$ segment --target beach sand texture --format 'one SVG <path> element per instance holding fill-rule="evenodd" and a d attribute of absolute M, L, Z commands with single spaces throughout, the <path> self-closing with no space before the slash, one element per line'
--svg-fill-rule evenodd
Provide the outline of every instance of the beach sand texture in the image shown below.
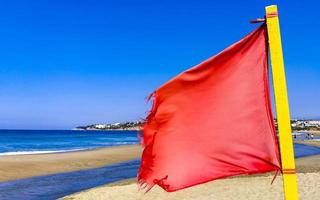
<path fill-rule="evenodd" d="M 270 185 L 273 175 L 268 176 L 242 177 L 217 180 L 168 194 L 159 187 L 155 187 L 145 195 L 143 192 L 138 192 L 136 183 L 132 183 L 128 185 L 112 186 L 105 186 L 92 189 L 66 197 L 62 200 L 283 200 L 282 176 L 278 176 L 274 183 Z M 301 200 L 313 200 L 320 199 L 320 173 L 299 173 L 298 175 L 299 195 Z"/>
<path fill-rule="evenodd" d="M 268 175 L 264 175 L 244 176 L 217 180 L 172 193 L 168 193 L 156 186 L 146 194 L 138 191 L 137 185 L 133 179 L 103 186 L 80 192 L 63 198 L 65 200 L 283 200 L 283 195 L 282 178 L 280 174 L 271 186 L 271 181 L 274 175 L 269 173 Z M 298 173 L 298 177 L 299 195 L 301 200 L 315 200 L 320 199 L 320 155 L 312 156 L 300 158 L 296 160 L 296 164 Z"/>
<path fill-rule="evenodd" d="M 91 150 L 72 152 L 48 154 L 20 155 L 16 155 L 0 156 L 0 182 L 20 179 L 34 176 L 45 175 L 64 172 L 68 172 L 86 169 L 96 168 L 130 160 L 140 158 L 143 150 L 140 145 L 128 145 L 124 146 L 107 147 Z M 301 158 L 297 159 L 297 168 L 298 172 L 320 172 L 320 157 L 312 157 L 312 159 L 308 158 Z M 300 141 L 299 143 L 312 145 L 320 147 L 320 141 Z"/>
<path fill-rule="evenodd" d="M 187 199 L 211 199 L 215 200 L 234 199 L 240 200 L 249 199 L 282 199 L 282 185 L 281 176 L 278 177 L 273 185 L 270 184 L 274 174 L 260 175 L 223 179 L 210 182 L 173 193 L 166 193 L 160 188 L 155 187 L 148 193 L 144 195 L 142 192 L 138 192 L 135 180 L 124 181 L 90 189 L 64 198 L 67 199 L 91 199 L 95 200 L 114 199 L 120 200 L 133 199 L 141 200 L 162 199 L 174 200 Z M 129 160 L 139 158 L 142 152 L 141 146 L 137 145 L 130 145 L 126 146 L 122 146 L 102 148 L 93 150 L 52 154 L 30 155 L 0 156 L 0 181 L 6 181 L 35 176 L 100 167 Z M 300 199 L 320 199 L 320 155 L 305 157 L 296 159 L 297 172 L 298 171 Z"/>
<path fill-rule="evenodd" d="M 122 146 L 101 148 L 92 150 L 73 152 L 49 154 L 27 155 L 0 156 L 0 182 L 19 179 L 24 178 L 35 176 L 51 174 L 65 172 L 75 171 L 85 169 L 96 168 L 101 167 L 112 164 L 126 161 L 139 158 L 142 152 L 142 148 L 138 145 L 130 145 L 126 146 Z"/>

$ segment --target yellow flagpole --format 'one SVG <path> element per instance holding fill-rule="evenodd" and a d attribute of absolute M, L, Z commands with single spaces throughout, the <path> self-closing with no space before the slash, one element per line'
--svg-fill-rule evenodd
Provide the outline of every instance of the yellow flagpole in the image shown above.
<path fill-rule="evenodd" d="M 290 122 L 290 116 L 288 102 L 286 83 L 284 66 L 282 50 L 281 39 L 278 15 L 277 7 L 276 5 L 266 6 L 266 17 L 268 36 L 271 60 L 273 82 L 274 88 L 275 100 L 279 134 L 279 138 L 281 158 L 283 175 L 283 184 L 284 190 L 285 200 L 298 200 L 297 179 L 296 180 L 295 164 L 293 146 L 291 125 Z"/>

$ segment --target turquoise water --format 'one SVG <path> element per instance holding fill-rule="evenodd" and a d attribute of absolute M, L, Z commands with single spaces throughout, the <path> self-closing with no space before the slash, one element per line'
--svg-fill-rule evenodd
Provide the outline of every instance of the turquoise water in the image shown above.
<path fill-rule="evenodd" d="M 50 153 L 72 151 L 89 149 L 108 146 L 117 146 L 122 145 L 135 144 L 139 142 L 138 135 L 138 131 L 84 131 L 62 130 L 0 130 L 0 155 L 36 154 L 43 153 Z"/>

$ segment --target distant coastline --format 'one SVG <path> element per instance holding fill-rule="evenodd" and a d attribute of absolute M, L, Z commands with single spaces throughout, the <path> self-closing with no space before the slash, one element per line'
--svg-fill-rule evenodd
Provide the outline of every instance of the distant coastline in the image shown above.
<path fill-rule="evenodd" d="M 116 123 L 100 124 L 94 124 L 82 126 L 75 127 L 73 130 L 98 131 L 106 131 L 110 130 L 114 131 L 117 130 L 122 131 L 127 130 L 138 131 L 142 129 L 143 123 L 142 121 L 137 121 L 133 122 Z M 308 132 L 318 134 L 320 131 L 320 120 L 308 120 L 293 119 L 291 122 L 292 131 L 295 132 Z M 278 128 L 278 124 L 276 119 L 274 119 L 274 121 L 276 129 Z"/>
<path fill-rule="evenodd" d="M 108 124 L 93 124 L 84 126 L 80 126 L 76 127 L 73 129 L 71 130 L 77 130 L 82 131 L 80 130 L 91 131 L 109 131 L 107 130 L 114 131 L 118 131 L 116 130 L 122 131 L 126 130 L 131 131 L 138 131 L 142 129 L 143 123 L 142 121 L 137 121 L 135 122 L 116 123 Z"/>
<path fill-rule="evenodd" d="M 316 132 L 320 131 L 320 120 L 315 120 L 295 119 L 291 119 L 290 124 L 291 122 L 291 127 L 293 132 Z M 274 119 L 274 123 L 277 130 L 278 130 L 278 124 L 277 119 Z"/>

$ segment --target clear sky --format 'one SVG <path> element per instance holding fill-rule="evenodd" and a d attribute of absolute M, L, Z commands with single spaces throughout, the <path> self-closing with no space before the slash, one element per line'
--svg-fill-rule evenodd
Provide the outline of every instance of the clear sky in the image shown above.
<path fill-rule="evenodd" d="M 145 97 L 164 82 L 181 72 L 222 50 L 258 26 L 247 23 L 252 19 L 264 16 L 264 6 L 276 3 L 279 7 L 290 104 L 292 117 L 312 118 L 320 116 L 320 70 L 319 61 L 320 31 L 319 24 L 320 14 L 319 9 L 320 3 L 316 1 L 300 1 L 296 0 L 278 1 L 223 1 L 201 0 L 194 1 L 154 0 L 98 0 L 83 1 L 59 0 L 52 1 L 38 0 L 20 1 L 12 0 L 0 2 L 0 128 L 55 129 L 68 129 L 75 126 L 96 123 L 136 120 L 144 117 L 148 107 L 145 103 Z"/>

